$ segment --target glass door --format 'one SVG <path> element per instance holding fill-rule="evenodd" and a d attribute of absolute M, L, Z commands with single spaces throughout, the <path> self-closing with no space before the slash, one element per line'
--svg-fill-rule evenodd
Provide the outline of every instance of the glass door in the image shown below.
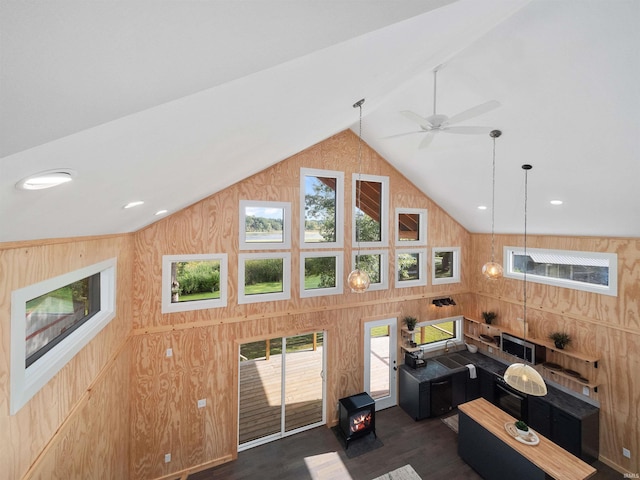
<path fill-rule="evenodd" d="M 272 441 L 325 423 L 326 419 L 324 370 L 325 366 L 324 332 L 315 332 L 307 334 L 283 338 L 275 338 L 242 344 L 240 348 L 239 383 L 239 451 Z"/>
<path fill-rule="evenodd" d="M 396 317 L 388 319 L 366 322 L 364 343 L 365 347 L 365 356 L 364 361 L 365 369 L 364 373 L 365 383 L 365 389 L 376 402 L 376 411 L 397 405 L 396 373 L 397 369 L 397 343 L 396 339 L 397 321 Z"/>

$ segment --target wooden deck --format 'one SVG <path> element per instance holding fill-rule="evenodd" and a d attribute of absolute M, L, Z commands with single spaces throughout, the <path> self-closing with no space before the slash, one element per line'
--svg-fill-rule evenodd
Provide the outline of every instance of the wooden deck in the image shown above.
<path fill-rule="evenodd" d="M 281 412 L 282 398 L 281 379 L 282 355 L 271 355 L 269 360 L 262 359 L 240 362 L 240 417 L 239 440 L 240 444 L 281 432 Z M 322 397 L 323 381 L 321 376 L 323 347 L 319 347 L 316 351 L 309 350 L 287 355 L 287 369 L 285 395 L 285 432 L 322 421 Z M 374 339 L 372 346 L 374 352 L 372 366 L 372 395 L 375 399 L 388 394 L 388 339 Z"/>

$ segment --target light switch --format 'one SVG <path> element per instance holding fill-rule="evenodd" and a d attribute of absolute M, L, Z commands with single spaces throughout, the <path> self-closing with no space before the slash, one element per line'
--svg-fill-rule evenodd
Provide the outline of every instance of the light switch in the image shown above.
<path fill-rule="evenodd" d="M 167 463 L 171 462 L 171 453 L 166 453 L 164 459 L 165 463 Z"/>
<path fill-rule="evenodd" d="M 172 348 L 168 348 L 166 351 L 166 357 L 172 357 L 173 355 Z"/>
<path fill-rule="evenodd" d="M 204 408 L 206 405 L 206 399 L 199 399 L 197 403 L 199 409 L 200 408 Z"/>

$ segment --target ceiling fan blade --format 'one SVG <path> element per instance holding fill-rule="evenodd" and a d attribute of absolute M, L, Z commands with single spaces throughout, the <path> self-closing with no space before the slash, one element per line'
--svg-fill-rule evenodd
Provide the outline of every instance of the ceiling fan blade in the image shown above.
<path fill-rule="evenodd" d="M 420 125 L 423 129 L 427 130 L 431 129 L 431 125 L 426 118 L 424 118 L 411 111 L 406 110 L 400 112 L 404 117 Z"/>
<path fill-rule="evenodd" d="M 414 131 L 396 134 L 391 135 L 383 137 L 384 139 L 388 139 L 402 137 L 409 135 L 418 134 L 423 134 L 426 132 L 423 130 L 416 130 L 418 131 Z"/>
<path fill-rule="evenodd" d="M 451 127 L 446 127 L 440 130 L 444 132 L 456 134 L 487 134 L 491 132 L 494 128 L 490 127 L 474 126 L 455 126 Z"/>
<path fill-rule="evenodd" d="M 492 100 L 476 106 L 464 111 L 457 114 L 449 118 L 449 125 L 462 122 L 493 110 L 501 105 L 498 101 Z"/>
<path fill-rule="evenodd" d="M 435 135 L 436 131 L 428 131 L 425 136 L 419 145 L 418 149 L 423 149 L 429 146 L 433 139 Z"/>

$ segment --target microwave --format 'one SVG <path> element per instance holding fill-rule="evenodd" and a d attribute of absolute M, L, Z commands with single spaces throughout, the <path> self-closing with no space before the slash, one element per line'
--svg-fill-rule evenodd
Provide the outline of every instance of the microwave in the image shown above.
<path fill-rule="evenodd" d="M 506 353 L 510 354 L 527 361 L 532 364 L 536 364 L 543 363 L 546 359 L 546 348 L 543 346 L 534 344 L 513 335 L 502 333 L 501 340 L 501 350 Z"/>

